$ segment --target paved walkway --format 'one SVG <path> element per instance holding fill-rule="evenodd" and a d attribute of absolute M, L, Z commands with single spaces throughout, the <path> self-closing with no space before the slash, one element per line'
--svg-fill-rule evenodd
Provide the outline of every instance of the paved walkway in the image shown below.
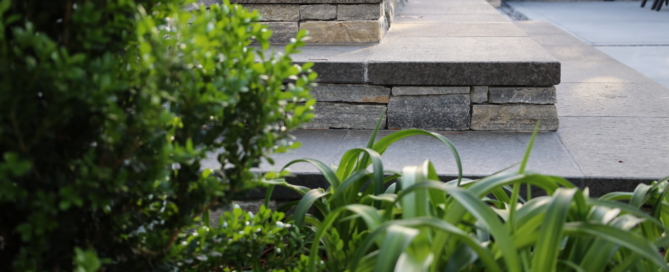
<path fill-rule="evenodd" d="M 648 1 L 645 8 L 640 8 L 640 2 L 610 2 L 506 2 L 509 6 L 529 19 L 535 21 L 545 21 L 551 23 L 619 61 L 631 67 L 669 88 L 669 7 L 664 6 L 660 12 L 651 11 L 652 1 Z"/>
<path fill-rule="evenodd" d="M 527 21 L 514 23 L 562 63 L 562 83 L 557 86 L 558 108 L 560 128 L 557 132 L 542 133 L 538 136 L 527 170 L 566 177 L 578 185 L 590 187 L 592 195 L 599 195 L 614 190 L 631 190 L 640 182 L 647 182 L 669 175 L 669 89 L 605 54 L 550 23 Z M 463 132 L 443 132 L 456 146 L 462 159 L 465 176 L 474 177 L 489 175 L 519 162 L 530 137 L 529 133 L 467 131 Z M 262 164 L 258 170 L 278 169 L 291 160 L 301 158 L 317 158 L 328 164 L 336 164 L 344 152 L 350 148 L 364 146 L 371 132 L 364 130 L 300 130 L 293 133 L 303 145 L 298 150 L 274 155 L 276 166 Z M 400 171 L 404 166 L 421 164 L 426 159 L 431 159 L 443 180 L 457 175 L 454 159 L 446 147 L 435 140 L 425 137 L 406 138 L 389 148 L 383 156 L 384 164 L 388 169 Z M 297 175 L 296 181 L 309 186 L 323 185 L 315 168 L 306 164 L 297 164 L 289 168 Z M 388 135 L 394 131 L 381 131 L 380 136 Z"/>

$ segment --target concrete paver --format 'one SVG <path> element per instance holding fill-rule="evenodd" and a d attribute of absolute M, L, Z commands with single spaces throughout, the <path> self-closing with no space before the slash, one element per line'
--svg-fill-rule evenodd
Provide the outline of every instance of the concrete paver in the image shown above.
<path fill-rule="evenodd" d="M 640 2 L 634 1 L 608 2 L 517 2 L 505 2 L 516 11 L 533 21 L 545 21 L 551 23 L 574 36 L 665 86 L 669 88 L 669 31 L 666 27 L 669 23 L 669 9 L 665 8 L 658 12 L 649 10 L 652 4 L 647 4 L 645 8 L 640 8 Z"/>

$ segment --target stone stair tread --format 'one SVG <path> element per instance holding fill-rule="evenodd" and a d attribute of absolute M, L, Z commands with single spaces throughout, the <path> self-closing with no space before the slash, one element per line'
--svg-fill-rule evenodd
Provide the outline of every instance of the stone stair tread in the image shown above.
<path fill-rule="evenodd" d="M 560 80 L 560 63 L 550 54 L 529 37 L 525 32 L 502 16 L 484 0 L 448 0 L 444 1 L 416 0 L 408 2 L 380 43 L 327 45 L 309 44 L 301 49 L 302 53 L 295 55 L 294 60 L 299 63 L 315 62 L 314 70 L 323 76 L 319 80 L 326 83 L 350 83 L 388 85 L 522 85 L 548 86 L 558 84 Z M 480 19 L 482 14 L 492 14 L 490 21 L 473 22 L 466 20 L 470 16 Z M 435 20 L 433 18 L 447 18 L 456 13 L 463 22 L 450 22 Z M 420 21 L 425 16 L 428 22 Z"/>

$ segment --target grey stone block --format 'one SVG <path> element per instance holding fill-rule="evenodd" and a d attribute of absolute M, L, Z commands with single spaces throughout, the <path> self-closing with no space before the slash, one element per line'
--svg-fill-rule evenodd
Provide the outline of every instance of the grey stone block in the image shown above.
<path fill-rule="evenodd" d="M 549 87 L 489 87 L 489 102 L 498 104 L 505 103 L 543 104 L 556 104 L 556 88 L 553 86 Z"/>
<path fill-rule="evenodd" d="M 332 20 L 336 19 L 337 15 L 337 5 L 320 4 L 318 5 L 300 5 L 300 20 Z"/>
<path fill-rule="evenodd" d="M 382 36 L 384 28 L 384 20 L 377 20 L 375 21 L 308 21 L 300 23 L 300 28 L 309 31 L 310 40 L 306 41 L 312 43 L 356 43 L 379 42 Z"/>
<path fill-rule="evenodd" d="M 386 105 L 368 105 L 321 102 L 316 103 L 314 112 L 315 116 L 312 122 L 303 125 L 303 128 L 322 128 L 320 129 L 335 128 L 362 129 L 374 129 L 378 119 Z M 382 124 L 386 124 L 386 118 L 384 115 L 382 122 Z"/>
<path fill-rule="evenodd" d="M 280 21 L 297 22 L 300 18 L 300 6 L 295 4 L 243 4 L 244 7 L 250 10 L 257 10 L 262 16 L 261 21 Z"/>
<path fill-rule="evenodd" d="M 537 121 L 541 122 L 539 130 L 544 131 L 552 131 L 558 129 L 559 122 L 555 105 L 472 105 L 471 130 L 478 130 L 501 131 L 533 131 Z"/>
<path fill-rule="evenodd" d="M 291 38 L 295 38 L 298 31 L 298 22 L 270 22 L 268 23 L 263 23 L 269 26 L 268 27 L 273 33 L 269 40 L 272 43 L 289 43 Z"/>
<path fill-rule="evenodd" d="M 470 97 L 466 94 L 456 94 L 452 95 L 420 96 L 392 96 L 388 105 L 388 129 L 405 128 L 417 128 L 435 130 L 464 130 L 469 129 L 470 123 Z"/>
<path fill-rule="evenodd" d="M 471 89 L 471 102 L 474 103 L 484 103 L 488 101 L 488 86 L 472 86 Z"/>
<path fill-rule="evenodd" d="M 390 88 L 379 86 L 350 84 L 320 84 L 317 86 L 311 88 L 311 93 L 317 101 L 321 102 L 325 101 L 332 102 L 350 102 L 373 103 L 388 103 L 390 95 Z"/>
<path fill-rule="evenodd" d="M 361 4 L 357 5 L 337 5 L 337 20 L 343 21 L 356 20 L 378 20 L 382 15 L 382 10 L 380 4 Z"/>
<path fill-rule="evenodd" d="M 416 95 L 434 95 L 457 94 L 464 94 L 470 92 L 470 88 L 467 86 L 393 86 L 392 91 L 393 96 Z"/>
<path fill-rule="evenodd" d="M 357 4 L 378 3 L 382 3 L 383 0 L 231 0 L 230 3 L 237 3 L 244 4 L 242 3 L 255 4 Z"/>

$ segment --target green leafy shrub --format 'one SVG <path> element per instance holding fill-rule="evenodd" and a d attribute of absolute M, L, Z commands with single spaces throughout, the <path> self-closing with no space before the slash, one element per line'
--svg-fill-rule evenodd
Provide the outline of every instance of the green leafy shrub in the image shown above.
<path fill-rule="evenodd" d="M 297 146 L 287 140 L 289 131 L 312 117 L 308 89 L 316 76 L 307 66 L 293 65 L 289 56 L 304 44 L 301 40 L 305 33 L 300 33 L 281 55 L 265 54 L 271 32 L 258 23 L 259 15 L 227 2 L 191 13 L 182 11 L 183 2 L 167 0 L 33 0 L 19 1 L 1 0 L 0 8 L 0 271 L 53 271 L 94 270 L 101 265 L 108 271 L 149 271 L 172 270 L 169 254 L 182 233 L 196 224 L 202 212 L 225 204 L 260 178 L 248 170 L 270 152 Z M 207 169 L 200 163 L 207 155 L 217 153 L 221 168 Z M 101 263 L 96 263 L 94 256 L 101 257 Z"/>
<path fill-rule="evenodd" d="M 289 223 L 283 223 L 284 214 L 279 212 L 273 212 L 262 206 L 257 214 L 246 212 L 237 207 L 230 212 L 226 212 L 221 217 L 218 226 L 212 227 L 205 225 L 194 230 L 189 234 L 182 234 L 175 246 L 171 248 L 169 254 L 175 262 L 181 271 L 230 271 L 234 270 L 239 271 L 251 270 L 256 271 L 281 271 L 290 270 L 299 265 L 301 253 L 306 253 L 313 238 L 313 233 L 310 229 L 302 230 Z"/>
<path fill-rule="evenodd" d="M 587 188 L 582 191 L 563 178 L 524 172 L 536 133 L 532 137 L 526 153 L 517 171 L 501 172 L 479 180 L 462 179 L 461 169 L 457 180 L 440 182 L 432 164 L 428 161 L 421 165 L 404 167 L 401 173 L 384 171 L 381 156 L 391 143 L 411 135 L 430 135 L 450 147 L 460 170 L 459 155 L 450 142 L 441 135 L 419 130 L 403 130 L 377 140 L 375 129 L 366 148 L 351 149 L 344 154 L 338 166 L 331 168 L 316 160 L 308 159 L 298 160 L 288 163 L 307 162 L 317 167 L 330 184 L 329 188 L 312 190 L 287 184 L 279 179 L 271 184 L 286 186 L 305 195 L 296 205 L 294 219 L 297 226 L 313 226 L 317 231 L 309 253 L 307 271 L 323 271 L 316 264 L 325 259 L 327 271 L 593 271 L 668 271 L 667 261 L 662 256 L 669 245 L 667 222 L 669 212 L 666 200 L 669 182 L 662 180 L 651 185 L 640 185 L 634 193 L 613 193 L 598 199 L 589 197 Z M 534 187 L 545 192 L 545 196 L 532 197 L 529 193 L 526 198 L 520 196 L 520 187 L 525 185 L 530 193 Z M 646 214 L 638 208 L 645 203 L 653 205 L 652 215 Z M 627 204 L 614 200 L 630 200 Z M 313 205 L 313 213 L 308 212 Z"/>

